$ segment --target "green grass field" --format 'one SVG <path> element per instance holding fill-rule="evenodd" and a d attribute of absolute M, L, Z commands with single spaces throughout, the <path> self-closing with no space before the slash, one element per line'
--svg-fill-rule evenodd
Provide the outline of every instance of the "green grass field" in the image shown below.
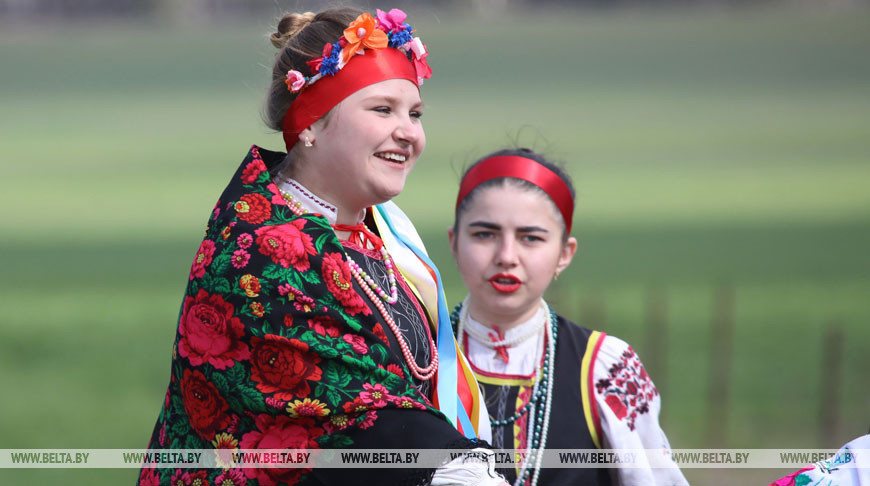
<path fill-rule="evenodd" d="M 870 428 L 870 95 L 870 11 L 770 10 L 675 12 L 583 12 L 463 20 L 422 12 L 411 17 L 430 49 L 434 76 L 423 88 L 428 147 L 399 201 L 415 222 L 446 279 L 451 304 L 465 295 L 445 242 L 460 169 L 490 150 L 514 143 L 539 148 L 567 165 L 580 192 L 574 226 L 581 251 L 550 297 L 569 318 L 597 315 L 592 323 L 632 343 L 642 357 L 649 355 L 644 302 L 651 287 L 667 295 L 667 366 L 649 371 L 664 385 L 663 424 L 674 448 L 714 447 L 707 440 L 713 295 L 721 285 L 735 289 L 735 330 L 725 446 L 738 448 L 837 447 Z M 265 21 L 180 30 L 158 25 L 96 25 L 0 31 L 0 169 L 0 254 L 2 258 L 0 341 L 0 448 L 134 448 L 146 445 L 168 381 L 169 353 L 190 260 L 199 244 L 206 216 L 251 143 L 277 150 L 283 143 L 258 120 L 272 49 L 264 36 L 270 26 Z M 33 484 L 62 480 L 67 484 L 130 484 L 135 470 L 23 470 L 0 472 L 4 484 Z M 839 376 L 826 376 L 821 366 L 823 335 L 833 321 L 845 332 Z M 729 471 L 722 476 L 773 480 L 780 471 Z M 838 425 L 827 437 L 820 431 L 820 415 L 834 406 Z M 701 485 L 716 481 L 704 470 L 688 470 L 687 477 Z M 820 396 L 822 385 L 836 379 L 840 384 L 835 400 Z"/>

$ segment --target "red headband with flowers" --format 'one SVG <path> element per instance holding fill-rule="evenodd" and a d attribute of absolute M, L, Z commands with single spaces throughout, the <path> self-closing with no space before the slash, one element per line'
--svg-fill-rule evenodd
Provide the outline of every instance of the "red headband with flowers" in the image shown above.
<path fill-rule="evenodd" d="M 344 34 L 335 44 L 325 44 L 322 57 L 307 62 L 314 75 L 306 77 L 296 70 L 288 71 L 286 79 L 288 90 L 299 93 L 283 118 L 282 127 L 286 147 L 289 152 L 295 144 L 300 133 L 323 116 L 346 97 L 367 86 L 390 79 L 406 79 L 418 86 L 432 75 L 426 59 L 427 53 L 425 46 L 418 37 L 413 37 L 414 30 L 405 22 L 406 14 L 397 8 L 387 12 L 377 10 L 377 19 L 366 13 L 361 15 L 344 30 Z"/>
<path fill-rule="evenodd" d="M 469 170 L 462 180 L 456 202 L 457 210 L 461 203 L 476 187 L 485 182 L 493 179 L 509 177 L 526 181 L 542 189 L 555 204 L 560 212 L 566 227 L 566 233 L 570 233 L 571 229 L 574 205 L 573 197 L 567 184 L 559 175 L 535 160 L 519 156 L 494 156 L 486 159 L 477 164 Z"/>

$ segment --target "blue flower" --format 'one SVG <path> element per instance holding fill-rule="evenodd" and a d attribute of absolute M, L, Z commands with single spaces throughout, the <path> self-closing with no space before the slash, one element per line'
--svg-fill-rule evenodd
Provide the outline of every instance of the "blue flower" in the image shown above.
<path fill-rule="evenodd" d="M 403 45 L 412 40 L 412 28 L 408 24 L 404 24 L 402 30 L 397 29 L 392 32 L 388 35 L 389 39 L 389 47 L 393 48 L 397 48 Z"/>
<path fill-rule="evenodd" d="M 341 47 L 337 41 L 333 46 L 332 52 L 330 54 L 327 58 L 323 59 L 319 72 L 323 75 L 335 75 L 338 71 L 338 67 L 341 51 Z"/>

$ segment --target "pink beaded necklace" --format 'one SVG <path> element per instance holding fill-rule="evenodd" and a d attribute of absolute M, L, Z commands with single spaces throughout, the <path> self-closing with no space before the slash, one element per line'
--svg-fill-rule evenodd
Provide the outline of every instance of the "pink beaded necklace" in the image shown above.
<path fill-rule="evenodd" d="M 380 243 L 380 251 L 387 270 L 390 283 L 390 296 L 386 294 L 375 281 L 354 262 L 345 251 L 345 256 L 353 276 L 365 293 L 381 314 L 400 346 L 402 354 L 413 376 L 422 381 L 427 381 L 434 377 L 437 371 L 439 362 L 438 351 L 431 334 L 427 333 L 432 354 L 432 360 L 428 366 L 422 367 L 417 364 L 412 353 L 406 339 L 383 303 L 382 299 L 392 305 L 398 300 L 398 293 L 393 261 L 384 245 Z M 279 189 L 291 211 L 299 217 L 309 212 L 291 194 Z M 365 232 L 372 233 L 366 229 Z M 360 223 L 363 227 L 365 223 Z"/>

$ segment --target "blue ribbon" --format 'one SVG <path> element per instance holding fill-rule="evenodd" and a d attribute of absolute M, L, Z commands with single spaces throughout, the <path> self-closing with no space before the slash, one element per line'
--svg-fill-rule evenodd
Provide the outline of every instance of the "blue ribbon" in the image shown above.
<path fill-rule="evenodd" d="M 439 360 L 438 379 L 437 388 L 439 399 L 439 409 L 455 424 L 457 418 L 462 427 L 464 435 L 471 439 L 477 438 L 476 432 L 461 401 L 458 392 L 458 361 L 455 343 L 440 274 L 435 265 L 424 251 L 418 248 L 403 235 L 396 231 L 386 211 L 380 204 L 376 208 L 389 229 L 396 237 L 435 273 L 438 297 L 437 345 Z M 457 401 L 450 400 L 449 396 L 455 396 Z"/>

